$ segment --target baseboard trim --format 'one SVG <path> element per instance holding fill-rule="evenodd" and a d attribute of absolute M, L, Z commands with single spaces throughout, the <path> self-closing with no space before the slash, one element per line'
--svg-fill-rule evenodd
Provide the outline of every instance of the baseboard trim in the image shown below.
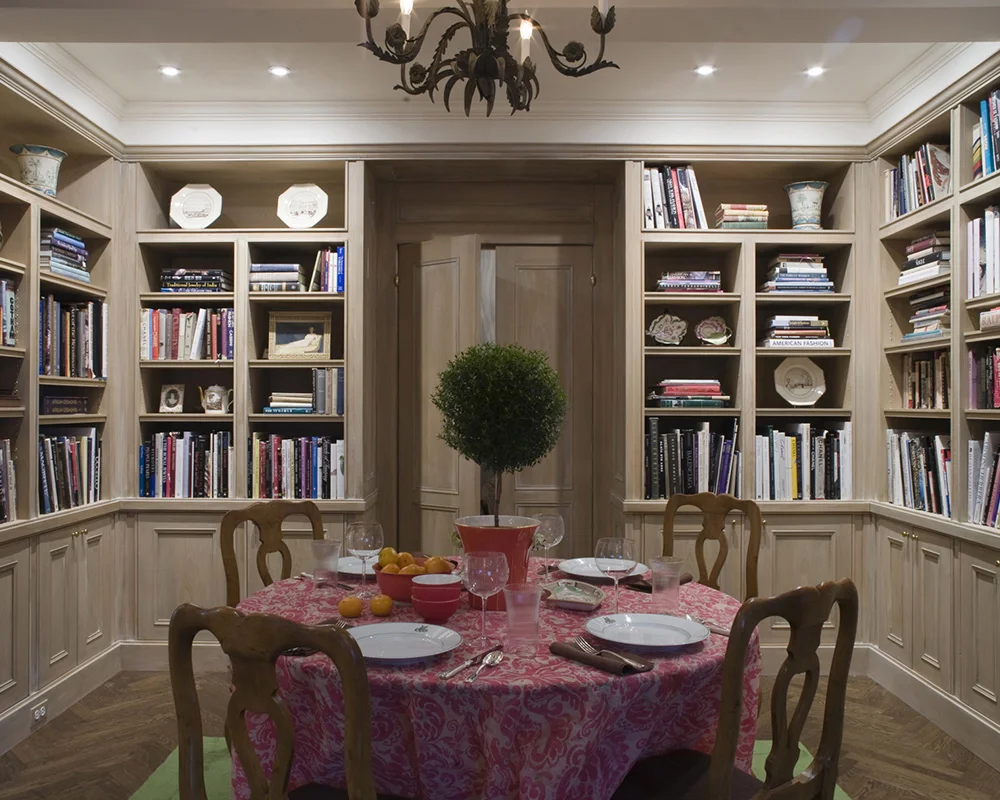
<path fill-rule="evenodd" d="M 869 653 L 868 676 L 988 764 L 1000 764 L 1000 727 L 932 684 L 922 677 L 891 657 L 872 646 Z"/>
<path fill-rule="evenodd" d="M 97 688 L 118 674 L 122 670 L 119 645 L 115 645 L 78 666 L 57 680 L 21 701 L 0 715 L 0 754 L 5 753 Z M 44 701 L 47 707 L 46 722 L 33 727 L 32 709 Z"/>
<path fill-rule="evenodd" d="M 122 669 L 128 671 L 169 671 L 168 642 L 138 641 L 120 642 L 120 647 Z M 231 663 L 217 642 L 194 642 L 192 656 L 195 672 L 227 671 Z"/>

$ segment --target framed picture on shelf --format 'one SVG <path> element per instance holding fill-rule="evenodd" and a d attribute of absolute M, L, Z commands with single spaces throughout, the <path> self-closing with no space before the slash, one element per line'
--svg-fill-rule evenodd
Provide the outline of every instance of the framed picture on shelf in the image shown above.
<path fill-rule="evenodd" d="M 165 384 L 161 386 L 161 391 L 159 413 L 183 413 L 184 384 Z"/>
<path fill-rule="evenodd" d="M 269 312 L 268 352 L 267 359 L 285 359 L 330 360 L 332 316 L 330 312 Z"/>

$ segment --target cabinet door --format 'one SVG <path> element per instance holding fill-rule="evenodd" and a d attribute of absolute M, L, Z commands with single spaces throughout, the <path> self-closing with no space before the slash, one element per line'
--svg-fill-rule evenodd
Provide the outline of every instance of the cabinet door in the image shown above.
<path fill-rule="evenodd" d="M 58 529 L 38 537 L 38 569 L 39 591 L 38 622 L 38 671 L 39 687 L 44 687 L 78 665 L 78 557 L 76 551 L 77 529 Z"/>
<path fill-rule="evenodd" d="M 954 559 L 952 539 L 921 529 L 912 529 L 909 536 L 913 565 L 913 589 L 912 668 L 943 690 L 952 693 L 954 681 L 953 674 L 955 625 L 953 611 L 953 569 Z"/>
<path fill-rule="evenodd" d="M 727 518 L 725 529 L 729 551 L 719 577 L 720 590 L 738 599 L 743 600 L 743 571 L 745 560 L 742 544 L 742 525 L 739 516 Z M 695 543 L 702 526 L 702 517 L 696 513 L 678 513 L 674 522 L 674 556 L 685 559 L 683 571 L 690 572 L 697 582 L 699 575 L 695 549 Z M 647 559 L 663 554 L 663 519 L 662 515 L 644 515 L 643 528 L 643 557 Z M 706 567 L 710 573 L 718 552 L 716 542 L 708 541 L 705 546 Z"/>
<path fill-rule="evenodd" d="M 850 516 L 783 515 L 771 514 L 765 518 L 759 561 L 759 595 L 765 597 L 777 595 L 800 586 L 817 585 L 825 581 L 852 576 L 852 521 Z M 783 619 L 774 618 L 763 623 L 759 630 L 761 642 L 772 644 L 787 644 L 791 629 Z M 835 639 L 837 627 L 837 612 L 835 608 L 830 619 L 825 623 L 822 641 L 831 644 Z"/>
<path fill-rule="evenodd" d="M 291 575 L 313 571 L 314 561 L 311 549 L 312 531 L 309 521 L 299 515 L 288 518 L 282 527 L 282 534 L 291 554 Z M 248 524 L 245 578 L 243 584 L 247 595 L 263 589 L 263 583 L 259 575 L 256 564 L 256 555 L 260 542 L 259 533 L 255 526 Z M 342 515 L 324 515 L 324 537 L 343 541 L 344 524 Z M 268 568 L 273 580 L 279 580 L 281 573 L 281 560 L 279 554 L 273 553 L 267 557 Z"/>
<path fill-rule="evenodd" d="M 78 580 L 79 584 L 78 623 L 78 652 L 81 663 L 111 646 L 113 642 L 113 616 L 114 588 L 119 581 L 115 580 L 113 562 L 112 520 L 108 518 L 101 520 L 90 520 L 86 528 L 79 529 L 76 544 L 79 559 Z"/>
<path fill-rule="evenodd" d="M 909 528 L 888 520 L 879 520 L 877 528 L 879 540 L 877 603 L 878 615 L 878 647 L 907 666 L 912 663 L 912 580 L 911 551 L 909 547 Z"/>
<path fill-rule="evenodd" d="M 960 546 L 960 607 L 959 693 L 963 702 L 993 721 L 1000 723 L 1000 551 L 962 542 Z"/>
<path fill-rule="evenodd" d="M 29 650 L 30 644 L 29 577 L 29 544 L 27 539 L 0 546 L 0 713 L 29 696 Z"/>

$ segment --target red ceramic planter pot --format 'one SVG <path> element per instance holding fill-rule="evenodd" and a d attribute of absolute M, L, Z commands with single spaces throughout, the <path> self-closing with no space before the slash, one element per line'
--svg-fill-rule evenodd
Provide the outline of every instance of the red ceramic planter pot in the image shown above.
<path fill-rule="evenodd" d="M 493 515 L 461 517 L 454 522 L 466 552 L 491 551 L 504 553 L 507 559 L 509 571 L 508 585 L 527 582 L 529 555 L 535 531 L 540 521 L 530 517 L 499 515 L 500 527 L 495 527 Z M 504 596 L 502 591 L 487 599 L 487 610 L 505 610 Z M 482 609 L 482 599 L 470 595 L 470 604 L 477 609 Z"/>

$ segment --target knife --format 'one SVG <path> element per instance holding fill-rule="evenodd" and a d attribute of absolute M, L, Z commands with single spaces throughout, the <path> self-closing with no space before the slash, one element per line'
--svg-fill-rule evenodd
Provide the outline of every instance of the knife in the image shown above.
<path fill-rule="evenodd" d="M 499 644 L 467 660 L 461 664 L 449 670 L 442 672 L 437 676 L 441 679 L 449 679 L 457 675 L 464 670 L 481 662 L 486 655 L 491 652 L 502 649 L 502 644 Z"/>

